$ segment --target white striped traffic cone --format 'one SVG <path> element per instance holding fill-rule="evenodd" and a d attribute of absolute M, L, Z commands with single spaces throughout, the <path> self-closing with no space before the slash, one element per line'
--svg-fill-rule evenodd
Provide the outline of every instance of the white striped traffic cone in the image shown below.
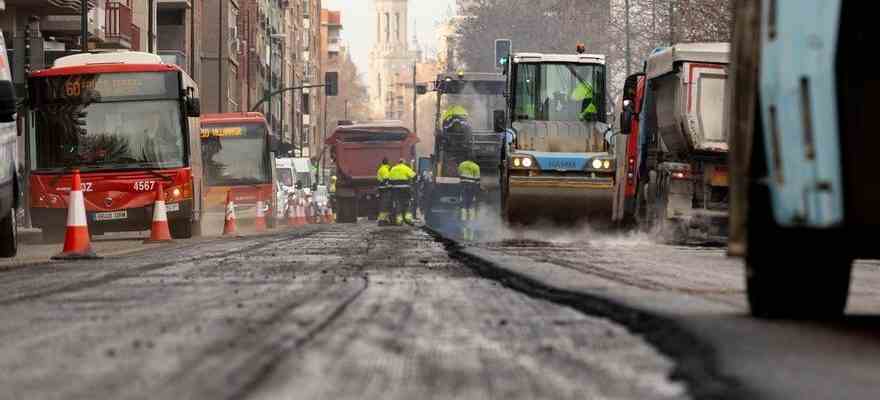
<path fill-rule="evenodd" d="M 144 243 L 150 243 L 167 242 L 172 241 L 167 215 L 167 211 L 164 196 L 164 190 L 162 182 L 157 182 L 156 198 L 154 206 L 150 238 L 146 239 Z"/>
<path fill-rule="evenodd" d="M 254 222 L 254 228 L 256 232 L 263 232 L 267 231 L 266 215 L 263 209 L 264 203 L 262 197 L 262 193 L 258 193 L 258 199 L 256 205 L 256 216 Z"/>
<path fill-rule="evenodd" d="M 79 170 L 74 170 L 68 201 L 68 211 L 64 246 L 61 253 L 51 258 L 58 260 L 95 259 L 101 258 L 94 251 L 91 245 L 87 222 L 84 197 L 81 187 L 81 179 Z"/>

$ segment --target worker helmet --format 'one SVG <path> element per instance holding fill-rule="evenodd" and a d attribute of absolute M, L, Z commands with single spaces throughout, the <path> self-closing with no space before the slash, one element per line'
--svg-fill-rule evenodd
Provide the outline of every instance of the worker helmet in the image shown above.
<path fill-rule="evenodd" d="M 383 157 L 382 162 L 383 165 L 387 165 L 389 162 L 387 158 L 388 157 Z"/>
<path fill-rule="evenodd" d="M 336 180 L 337 182 L 337 178 L 335 175 L 331 177 L 331 181 L 335 182 Z"/>

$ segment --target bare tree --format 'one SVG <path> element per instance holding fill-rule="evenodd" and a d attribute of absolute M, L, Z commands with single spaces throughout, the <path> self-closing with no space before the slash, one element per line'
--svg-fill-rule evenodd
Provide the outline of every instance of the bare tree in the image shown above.
<path fill-rule="evenodd" d="M 589 52 L 607 55 L 611 93 L 619 93 L 626 71 L 634 72 L 642 70 L 642 62 L 655 48 L 681 42 L 716 41 L 728 41 L 731 34 L 732 0 L 477 0 L 471 7 L 459 11 L 462 16 L 457 32 L 456 50 L 459 58 L 469 70 L 492 71 L 494 67 L 492 44 L 495 38 L 510 38 L 515 52 L 572 53 L 576 42 L 584 42 Z"/>
<path fill-rule="evenodd" d="M 357 66 L 351 58 L 349 51 L 342 51 L 338 57 L 339 87 L 338 95 L 334 97 L 328 97 L 328 104 L 327 102 L 329 120 L 333 127 L 338 120 L 368 120 L 370 115 L 368 91 L 359 74 Z"/>

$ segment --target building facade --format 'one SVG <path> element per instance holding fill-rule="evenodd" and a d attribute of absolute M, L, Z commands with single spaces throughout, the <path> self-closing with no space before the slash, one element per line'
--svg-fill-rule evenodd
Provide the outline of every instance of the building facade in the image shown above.
<path fill-rule="evenodd" d="M 303 74 L 303 85 L 315 85 L 323 83 L 323 75 L 322 58 L 320 54 L 320 24 L 321 0 L 303 0 L 303 31 L 302 54 L 300 61 L 300 67 Z M 303 114 L 300 134 L 303 140 L 304 150 L 304 156 L 313 158 L 316 162 L 320 156 L 320 151 L 323 146 L 324 128 L 323 120 L 324 100 L 322 87 L 301 90 L 302 110 Z"/>
<path fill-rule="evenodd" d="M 242 94 L 240 82 L 242 76 L 240 54 L 245 45 L 240 34 L 239 23 L 241 16 L 240 0 L 203 0 L 202 4 L 201 45 L 201 78 L 199 82 L 203 113 L 215 113 L 243 111 Z"/>
<path fill-rule="evenodd" d="M 201 49 L 202 45 L 201 32 L 203 0 L 158 0 L 156 23 L 157 29 L 156 50 L 166 63 L 172 63 L 181 67 L 198 83 L 201 79 L 202 56 Z"/>
<path fill-rule="evenodd" d="M 410 50 L 408 38 L 408 0 L 373 0 L 373 16 L 375 27 L 375 39 L 374 46 L 370 53 L 370 72 L 368 77 L 370 90 L 370 96 L 375 114 L 385 119 L 395 119 L 399 116 L 394 114 L 391 106 L 396 105 L 398 100 L 394 95 L 393 89 L 400 74 L 411 68 L 414 63 L 420 58 L 418 50 Z"/>

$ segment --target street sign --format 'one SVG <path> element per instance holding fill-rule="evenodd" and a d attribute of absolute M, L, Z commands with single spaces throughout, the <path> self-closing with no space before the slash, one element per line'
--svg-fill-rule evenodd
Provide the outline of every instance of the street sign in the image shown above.
<path fill-rule="evenodd" d="M 498 71 L 504 71 L 507 67 L 510 61 L 511 54 L 512 50 L 512 44 L 511 40 L 507 39 L 495 39 L 495 66 Z"/>

